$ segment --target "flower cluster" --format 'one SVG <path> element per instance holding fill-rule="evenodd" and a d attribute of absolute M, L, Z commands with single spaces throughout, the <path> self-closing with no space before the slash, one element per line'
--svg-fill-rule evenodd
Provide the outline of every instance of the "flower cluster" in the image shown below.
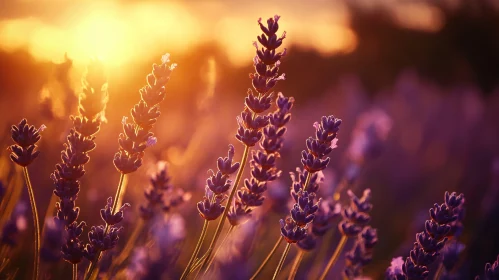
<path fill-rule="evenodd" d="M 264 199 L 263 194 L 267 189 L 267 183 L 276 179 L 280 176 L 281 171 L 276 168 L 276 159 L 280 156 L 279 152 L 283 145 L 284 137 L 286 130 L 285 126 L 291 118 L 290 111 L 294 102 L 294 97 L 286 97 L 280 92 L 276 101 L 277 110 L 268 116 L 270 124 L 263 129 L 263 137 L 260 143 L 261 150 L 253 153 L 253 158 L 250 162 L 251 168 L 251 178 L 244 181 L 244 187 L 237 192 L 237 198 L 234 206 L 231 206 L 228 215 L 229 222 L 234 226 L 244 223 L 249 217 L 253 208 L 262 205 Z"/>
<path fill-rule="evenodd" d="M 362 267 L 370 263 L 372 259 L 373 249 L 377 242 L 377 231 L 369 226 L 366 226 L 360 234 L 359 234 L 352 250 L 346 253 L 346 266 L 344 271 L 344 275 L 349 279 L 356 279 L 361 276 L 362 272 Z"/>
<path fill-rule="evenodd" d="M 159 171 L 150 178 L 150 186 L 144 193 L 147 203 L 146 205 L 140 206 L 140 216 L 145 220 L 149 220 L 154 217 L 158 210 L 165 212 L 169 212 L 171 208 L 176 207 L 190 198 L 190 194 L 184 192 L 180 189 L 176 189 L 174 193 L 174 187 L 171 185 L 166 162 L 160 161 L 157 165 Z M 169 198 L 163 198 L 166 193 Z"/>
<path fill-rule="evenodd" d="M 107 201 L 107 205 L 100 212 L 102 220 L 105 222 L 106 226 L 101 225 L 99 226 L 92 226 L 88 234 L 89 241 L 84 250 L 84 256 L 90 261 L 95 261 L 99 253 L 114 248 L 119 240 L 119 234 L 123 228 L 115 226 L 122 221 L 124 217 L 124 209 L 130 207 L 130 204 L 124 203 L 116 213 L 112 213 L 113 205 L 113 200 L 110 196 Z"/>
<path fill-rule="evenodd" d="M 325 235 L 333 226 L 335 220 L 340 216 L 341 208 L 340 203 L 332 203 L 324 201 L 319 204 L 319 210 L 314 214 L 315 216 L 306 238 L 298 242 L 297 244 L 302 250 L 309 251 L 315 249 L 317 241 L 317 239 Z"/>
<path fill-rule="evenodd" d="M 263 113 L 271 107 L 273 96 L 271 91 L 279 80 L 284 80 L 284 74 L 279 75 L 280 58 L 285 55 L 286 49 L 282 52 L 276 52 L 276 49 L 281 46 L 285 36 L 285 31 L 279 39 L 276 34 L 279 28 L 278 22 L 280 17 L 276 15 L 274 18 L 269 18 L 265 27 L 261 22 L 260 18 L 258 22 L 263 34 L 257 37 L 258 41 L 262 46 L 260 49 L 257 42 L 253 42 L 256 49 L 256 55 L 253 60 L 254 66 L 256 72 L 249 75 L 253 86 L 257 94 L 250 89 L 248 91 L 248 95 L 245 99 L 245 108 L 238 119 L 239 127 L 236 134 L 236 138 L 244 144 L 250 147 L 254 146 L 262 139 L 262 130 L 269 122 L 269 116 L 258 116 L 257 114 Z"/>
<path fill-rule="evenodd" d="M 3 226 L 0 237 L 0 243 L 5 245 L 9 247 L 15 247 L 18 243 L 21 233 L 27 229 L 27 223 L 26 214 L 27 208 L 24 203 L 20 203 L 16 205 L 10 217 Z"/>
<path fill-rule="evenodd" d="M 313 221 L 316 213 L 319 209 L 319 203 L 316 198 L 319 185 L 324 179 L 322 172 L 317 172 L 326 168 L 330 160 L 327 156 L 336 146 L 337 138 L 337 133 L 341 124 L 341 120 L 331 116 L 326 117 L 324 116 L 319 124 L 317 121 L 314 125 L 316 132 L 316 139 L 308 138 L 306 142 L 308 151 L 302 151 L 302 163 L 305 169 L 302 173 L 298 168 L 297 176 L 292 175 L 293 183 L 291 190 L 291 195 L 295 202 L 290 212 L 291 216 L 284 220 L 280 219 L 281 229 L 281 234 L 288 243 L 296 243 L 304 239 L 307 235 L 307 225 Z"/>
<path fill-rule="evenodd" d="M 372 204 L 370 203 L 371 197 L 371 189 L 367 189 L 363 191 L 363 196 L 359 199 L 350 189 L 347 194 L 350 196 L 351 202 L 350 206 L 344 209 L 342 213 L 343 219 L 340 223 L 338 227 L 341 232 L 344 236 L 350 237 L 354 237 L 360 234 L 364 228 L 370 222 L 371 218 L 369 213 L 372 209 Z"/>
<path fill-rule="evenodd" d="M 45 125 L 41 125 L 37 130 L 32 124 L 31 126 L 28 124 L 26 119 L 22 119 L 17 126 L 12 126 L 11 131 L 12 140 L 16 143 L 8 148 L 11 152 L 10 157 L 12 161 L 21 166 L 24 167 L 28 166 L 31 163 L 37 158 L 40 152 L 36 150 L 37 146 L 36 143 L 40 140 L 41 136 L 40 134 L 46 127 Z"/>
<path fill-rule="evenodd" d="M 489 263 L 488 262 L 485 266 L 485 276 L 484 280 L 492 280 L 499 279 L 499 255 L 498 255 L 496 260 L 493 264 Z M 479 280 L 481 279 L 478 275 L 475 279 L 475 280 Z"/>
<path fill-rule="evenodd" d="M 164 100 L 166 92 L 165 88 L 165 84 L 169 81 L 171 73 L 176 66 L 176 64 L 169 65 L 169 54 L 165 54 L 162 58 L 162 65 L 153 64 L 153 68 L 152 72 L 146 76 L 147 85 L 140 89 L 141 99 L 131 110 L 131 114 L 133 123 L 128 123 L 126 117 L 123 118 L 123 132 L 119 136 L 119 151 L 115 154 L 113 162 L 118 171 L 124 174 L 132 173 L 138 169 L 142 164 L 142 158 L 147 147 L 155 144 L 157 140 L 150 131 L 160 115 L 159 107 L 159 103 Z"/>
<path fill-rule="evenodd" d="M 218 171 L 216 173 L 212 171 L 212 175 L 206 181 L 207 184 L 205 188 L 206 194 L 202 201 L 198 202 L 197 206 L 200 216 L 208 221 L 217 219 L 222 214 L 226 207 L 221 205 L 226 198 L 226 193 L 229 189 L 232 182 L 229 178 L 231 174 L 235 173 L 240 168 L 240 163 L 238 162 L 233 163 L 233 159 L 235 151 L 233 146 L 229 144 L 228 156 L 224 158 L 218 157 L 217 164 Z"/>
<path fill-rule="evenodd" d="M 416 241 L 413 248 L 410 252 L 410 256 L 407 257 L 402 267 L 403 271 L 402 276 L 396 275 L 392 275 L 392 279 L 398 279 L 404 275 L 409 279 L 425 279 L 429 273 L 428 266 L 436 260 L 445 244 L 447 240 L 452 234 L 453 226 L 459 218 L 459 213 L 462 212 L 464 201 L 464 194 L 459 194 L 445 192 L 445 202 L 440 205 L 436 204 L 429 211 L 431 219 L 425 222 L 425 231 L 416 234 Z"/>
<path fill-rule="evenodd" d="M 77 223 L 80 209 L 75 204 L 80 188 L 80 181 L 85 173 L 84 165 L 89 162 L 90 158 L 88 153 L 96 147 L 95 141 L 95 134 L 100 130 L 100 126 L 104 118 L 104 112 L 108 97 L 106 80 L 102 69 L 102 64 L 97 61 L 92 61 L 87 68 L 87 72 L 82 81 L 82 92 L 79 96 L 79 116 L 72 116 L 73 127 L 67 137 L 67 141 L 64 145 L 64 149 L 61 153 L 61 163 L 57 164 L 55 171 L 51 174 L 51 178 L 55 186 L 54 194 L 60 199 L 56 206 L 56 214 L 55 218 L 57 223 L 65 227 L 66 231 L 66 241 L 62 248 L 62 253 L 64 260 L 74 264 L 78 263 L 82 260 L 84 252 L 84 247 L 79 238 L 83 232 L 84 222 Z"/>

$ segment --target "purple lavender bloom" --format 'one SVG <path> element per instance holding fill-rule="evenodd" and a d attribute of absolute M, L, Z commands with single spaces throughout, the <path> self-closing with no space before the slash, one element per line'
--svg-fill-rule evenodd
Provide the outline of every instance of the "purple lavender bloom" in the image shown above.
<path fill-rule="evenodd" d="M 377 242 L 378 242 L 376 229 L 374 229 L 367 225 L 359 235 L 352 250 L 346 253 L 346 266 L 344 271 L 344 275 L 349 279 L 353 279 L 362 275 L 362 267 L 370 263 L 372 259 L 373 249 Z"/>
<path fill-rule="evenodd" d="M 385 279 L 388 280 L 406 280 L 406 276 L 403 272 L 402 267 L 404 263 L 404 261 L 402 257 L 398 257 L 392 259 L 390 267 L 387 270 L 385 275 Z"/>
<path fill-rule="evenodd" d="M 363 195 L 360 199 L 355 196 L 351 190 L 348 191 L 348 195 L 350 196 L 351 202 L 350 206 L 343 210 L 342 214 L 344 219 L 340 223 L 338 227 L 342 234 L 349 237 L 353 237 L 359 234 L 363 229 L 370 221 L 370 217 L 368 212 L 372 210 L 372 205 L 370 202 L 371 196 L 371 192 L 369 188 L 363 191 Z"/>
<path fill-rule="evenodd" d="M 207 179 L 207 184 L 205 188 L 205 195 L 202 201 L 198 202 L 197 205 L 198 210 L 201 217 L 207 220 L 215 220 L 222 214 L 226 207 L 221 205 L 227 197 L 225 193 L 228 191 L 232 182 L 229 178 L 229 176 L 237 171 L 241 164 L 237 162 L 233 163 L 234 152 L 234 147 L 229 144 L 228 156 L 224 158 L 218 158 L 217 165 L 218 170 L 217 173 L 213 172 L 211 177 Z"/>
<path fill-rule="evenodd" d="M 416 242 L 410 253 L 410 256 L 406 258 L 402 268 L 403 272 L 408 279 L 426 279 L 429 273 L 428 266 L 436 260 L 449 237 L 451 233 L 451 224 L 459 219 L 458 214 L 462 208 L 465 200 L 463 194 L 457 195 L 454 191 L 453 193 L 445 192 L 445 202 L 440 205 L 436 204 L 429 210 L 430 220 L 425 221 L 425 231 L 416 234 Z"/>
<path fill-rule="evenodd" d="M 341 119 L 336 118 L 333 116 L 324 117 L 322 117 L 320 124 L 318 121 L 313 125 L 316 129 L 316 139 L 308 138 L 306 142 L 307 150 L 302 151 L 302 157 L 301 161 L 305 169 L 312 173 L 325 169 L 329 163 L 330 158 L 326 157 L 336 146 L 337 138 L 336 140 L 337 133 L 341 124 Z"/>
<path fill-rule="evenodd" d="M 35 150 L 37 147 L 36 143 L 40 140 L 41 136 L 40 133 L 47 127 L 44 125 L 40 126 L 37 130 L 33 125 L 28 124 L 26 119 L 22 119 L 20 123 L 16 126 L 12 126 L 11 131 L 11 136 L 15 144 L 10 146 L 9 149 L 11 152 L 10 157 L 13 162 L 23 167 L 27 166 L 35 160 L 38 156 L 40 152 Z"/>
<path fill-rule="evenodd" d="M 270 114 L 267 118 L 271 123 L 263 129 L 263 137 L 260 142 L 261 149 L 253 153 L 250 163 L 251 172 L 251 178 L 244 181 L 244 187 L 238 190 L 235 204 L 229 209 L 228 216 L 228 220 L 233 226 L 238 225 L 248 220 L 254 207 L 261 206 L 265 198 L 263 195 L 267 188 L 267 183 L 276 180 L 282 172 L 276 168 L 276 159 L 280 156 L 279 152 L 283 145 L 284 137 L 286 130 L 285 126 L 291 118 L 290 111 L 294 102 L 294 97 L 286 97 L 280 92 L 276 101 L 277 110 Z"/>
<path fill-rule="evenodd" d="M 111 213 L 113 206 L 113 200 L 110 196 L 104 209 L 101 209 L 101 217 L 106 225 L 94 226 L 91 229 L 88 234 L 89 242 L 86 246 L 83 252 L 84 257 L 91 261 L 95 261 L 100 252 L 112 249 L 116 246 L 119 239 L 119 234 L 123 229 L 123 227 L 114 226 L 123 220 L 123 210 L 131 206 L 127 202 L 114 214 Z"/>
<path fill-rule="evenodd" d="M 172 72 L 177 64 L 169 64 L 169 54 L 165 54 L 162 58 L 162 62 L 160 65 L 154 64 L 152 72 L 146 78 L 148 84 L 140 89 L 141 99 L 131 110 L 131 114 L 133 123 L 128 123 L 126 117 L 123 118 L 123 132 L 119 136 L 119 151 L 115 154 L 113 162 L 117 170 L 123 174 L 131 173 L 137 170 L 142 164 L 142 159 L 145 149 L 157 140 L 150 131 L 160 115 L 159 104 L 165 97 L 165 85 L 169 80 Z"/>
<path fill-rule="evenodd" d="M 258 22 L 263 33 L 257 38 L 262 47 L 261 49 L 256 41 L 253 43 L 256 49 L 256 55 L 253 60 L 255 72 L 249 75 L 254 89 L 257 93 L 256 95 L 250 88 L 248 91 L 248 95 L 245 100 L 245 109 L 238 118 L 239 127 L 236 134 L 236 138 L 245 145 L 251 147 L 260 141 L 263 135 L 262 129 L 268 125 L 269 121 L 269 116 L 260 116 L 256 115 L 264 112 L 269 109 L 274 95 L 271 91 L 279 80 L 284 80 L 284 74 L 279 75 L 280 58 L 285 55 L 286 49 L 282 52 L 276 52 L 276 48 L 280 47 L 285 36 L 285 32 L 279 39 L 276 34 L 279 27 L 278 22 L 280 17 L 276 15 L 274 18 L 268 18 L 266 27 L 261 22 L 260 18 Z"/>
<path fill-rule="evenodd" d="M 459 260 L 459 256 L 462 251 L 464 250 L 465 246 L 465 245 L 455 240 L 453 240 L 447 244 L 441 252 L 442 256 L 442 263 L 446 271 L 448 272 L 452 271 L 455 266 Z"/>
<path fill-rule="evenodd" d="M 288 243 L 296 243 L 306 238 L 308 225 L 314 220 L 315 214 L 319 209 L 320 197 L 315 203 L 320 182 L 321 184 L 324 177 L 321 171 L 327 166 L 330 158 L 323 158 L 332 151 L 336 146 L 336 136 L 342 121 L 332 116 L 321 118 L 321 123 L 315 122 L 314 127 L 316 130 L 316 139 L 309 138 L 306 142 L 308 151 L 302 151 L 302 163 L 306 171 L 302 172 L 297 168 L 298 175 L 290 174 L 293 181 L 291 189 L 291 195 L 294 199 L 295 203 L 290 211 L 291 218 L 286 218 L 286 220 L 280 220 L 281 228 L 281 235 L 285 238 Z M 309 186 L 305 185 L 308 177 L 310 180 Z"/>

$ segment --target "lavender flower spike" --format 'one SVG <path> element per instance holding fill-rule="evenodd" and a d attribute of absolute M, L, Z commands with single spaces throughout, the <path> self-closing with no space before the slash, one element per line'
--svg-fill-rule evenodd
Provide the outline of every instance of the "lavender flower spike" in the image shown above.
<path fill-rule="evenodd" d="M 22 119 L 17 126 L 12 126 L 11 133 L 12 138 L 15 144 L 10 146 L 9 149 L 11 152 L 10 157 L 13 162 L 23 167 L 25 167 L 32 163 L 38 156 L 40 152 L 36 150 L 37 144 L 41 137 L 40 133 L 47 127 L 44 125 L 42 125 L 37 129 L 33 126 L 28 124 L 26 119 Z"/>

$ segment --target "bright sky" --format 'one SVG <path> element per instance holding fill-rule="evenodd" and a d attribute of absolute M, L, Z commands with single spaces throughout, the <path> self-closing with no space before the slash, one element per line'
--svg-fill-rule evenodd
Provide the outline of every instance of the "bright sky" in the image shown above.
<path fill-rule="evenodd" d="M 237 65 L 245 64 L 254 52 L 251 43 L 259 32 L 257 20 L 261 15 L 265 19 L 272 16 L 277 12 L 282 16 L 280 23 L 287 32 L 288 45 L 294 44 L 306 48 L 315 50 L 326 55 L 341 52 L 349 52 L 355 49 L 357 42 L 356 34 L 349 28 L 349 16 L 346 6 L 340 1 L 315 0 L 312 7 L 308 1 L 264 1 L 254 0 L 249 2 L 197 1 L 152 2 L 130 1 L 85 1 L 11 0 L 8 6 L 0 8 L 0 48 L 8 51 L 23 48 L 27 48 L 37 60 L 59 60 L 66 51 L 76 64 L 86 62 L 90 56 L 99 57 L 110 64 L 120 65 L 142 56 L 157 56 L 166 52 L 176 53 L 187 52 L 198 44 L 206 42 L 215 42 L 222 46 L 230 60 Z M 397 4 L 392 0 L 385 0 L 376 2 L 359 0 L 367 8 L 374 8 L 384 5 L 389 8 L 393 19 L 404 27 L 434 31 L 440 28 L 443 21 L 442 16 L 437 9 L 423 2 L 404 2 L 407 4 Z"/>

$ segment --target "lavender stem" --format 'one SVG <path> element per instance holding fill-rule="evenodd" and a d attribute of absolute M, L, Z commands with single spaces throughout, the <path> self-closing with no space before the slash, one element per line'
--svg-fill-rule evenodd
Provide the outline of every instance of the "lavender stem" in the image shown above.
<path fill-rule="evenodd" d="M 250 280 L 254 280 L 258 276 L 269 261 L 276 251 L 284 239 L 281 235 L 276 243 L 269 254 L 267 256 L 258 269 L 250 279 Z"/>
<path fill-rule="evenodd" d="M 210 221 L 206 220 L 204 222 L 202 231 L 199 239 L 197 243 L 194 251 L 180 279 L 182 280 L 187 278 L 187 277 L 191 271 L 191 268 L 200 250 L 204 240 L 206 236 L 208 226 L 209 222 Z"/>
<path fill-rule="evenodd" d="M 440 263 L 434 277 L 434 280 L 436 280 L 440 279 L 440 277 L 444 269 L 443 262 L 440 262 Z"/>
<path fill-rule="evenodd" d="M 73 280 L 77 280 L 78 276 L 77 278 L 77 264 L 75 264 L 77 263 L 73 264 L 72 269 L 73 267 L 72 274 L 72 278 Z"/>
<path fill-rule="evenodd" d="M 33 279 L 37 280 L 39 275 L 39 263 L 40 241 L 40 231 L 38 214 L 34 194 L 32 184 L 31 184 L 27 167 L 23 167 L 23 171 L 28 191 L 30 202 L 33 218 L 34 227 L 35 233 L 35 239 L 34 266 Z"/>
<path fill-rule="evenodd" d="M 122 198 L 121 198 L 124 194 L 123 189 L 124 191 L 123 184 L 125 176 L 125 174 L 124 173 L 120 173 L 120 177 L 117 189 L 113 203 L 111 211 L 112 215 L 116 213 L 119 207 L 118 202 L 122 200 Z M 97 264 L 100 259 L 102 251 L 98 250 L 96 254 L 95 260 L 91 262 L 86 274 L 85 280 L 89 280 L 92 276 L 92 274 L 93 274 Z M 106 226 L 104 232 L 105 237 L 109 233 L 110 227 L 110 225 L 106 223 Z"/>
<path fill-rule="evenodd" d="M 295 258 L 290 274 L 288 277 L 288 280 L 292 280 L 295 279 L 296 274 L 298 270 L 300 264 L 302 260 L 304 255 L 304 251 L 300 250 L 299 251 Z"/>
<path fill-rule="evenodd" d="M 212 252 L 220 235 L 229 210 L 234 196 L 239 185 L 248 157 L 250 148 L 247 144 L 245 146 L 243 154 L 241 161 L 241 165 L 236 175 L 235 181 L 227 202 L 227 203 L 221 218 L 218 224 L 213 238 L 206 253 L 206 257 L 202 265 L 201 270 L 204 270 L 205 275 L 208 269 L 207 266 L 208 262 L 207 262 L 210 258 Z"/>
<path fill-rule="evenodd" d="M 318 279 L 323 280 L 326 278 L 326 277 L 330 269 L 333 267 L 337 260 L 341 252 L 346 244 L 348 237 L 345 235 L 343 235 L 333 255 L 329 261 L 327 265 L 320 278 Z"/>
<path fill-rule="evenodd" d="M 207 266 L 207 270 L 209 269 L 215 258 L 220 250 L 223 246 L 227 240 L 229 236 L 234 228 L 235 227 L 231 225 L 224 238 L 213 255 Z M 198 266 L 197 264 L 196 267 Z"/>
<path fill-rule="evenodd" d="M 291 247 L 291 243 L 287 243 L 287 244 L 284 250 L 278 265 L 273 276 L 272 280 L 275 280 L 279 274 L 283 266 L 285 260 L 289 252 Z"/>
<path fill-rule="evenodd" d="M 140 218 L 133 231 L 124 248 L 120 253 L 117 258 L 113 261 L 110 268 L 109 267 L 108 277 L 110 278 L 113 271 L 115 267 L 121 265 L 126 259 L 130 254 L 135 245 L 135 243 L 142 232 L 142 231 L 144 227 L 144 221 Z"/>

